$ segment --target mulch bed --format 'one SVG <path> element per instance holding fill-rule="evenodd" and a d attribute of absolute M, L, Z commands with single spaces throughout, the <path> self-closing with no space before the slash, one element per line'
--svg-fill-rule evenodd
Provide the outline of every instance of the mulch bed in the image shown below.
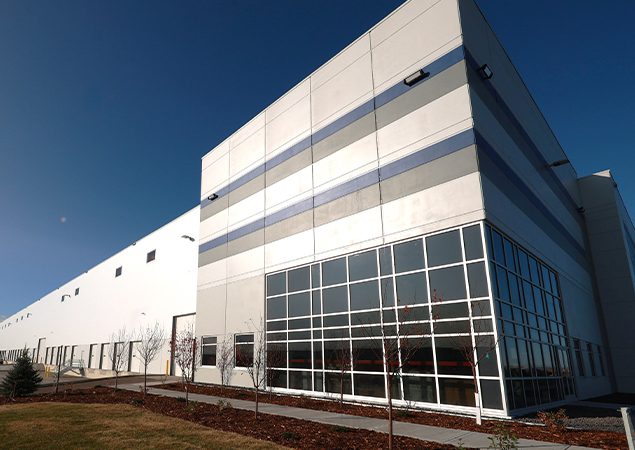
<path fill-rule="evenodd" d="M 568 429 L 560 432 L 552 431 L 543 426 L 528 424 L 516 421 L 502 421 L 508 429 L 518 437 L 542 441 L 607 449 L 628 448 L 625 432 L 621 433 L 607 431 L 573 430 Z M 274 394 L 267 392 L 258 396 L 262 403 L 268 403 L 376 418 L 387 418 L 386 408 L 369 405 L 363 405 L 346 403 L 342 405 L 337 401 L 298 396 Z M 499 420 L 484 420 L 481 426 L 476 425 L 474 418 L 426 411 L 397 410 L 395 417 L 398 421 L 494 434 L 502 422 Z M 255 401 L 255 394 L 253 390 L 233 387 L 225 387 L 214 385 L 190 385 L 190 392 L 194 393 L 245 400 Z M 184 386 L 180 383 L 175 383 L 154 387 L 182 391 Z"/>
<path fill-rule="evenodd" d="M 98 387 L 81 390 L 66 391 L 58 394 L 43 394 L 20 398 L 13 401 L 0 397 L 0 405 L 20 403 L 51 402 L 118 404 L 129 404 L 163 415 L 183 419 L 219 430 L 233 432 L 290 447 L 305 449 L 377 449 L 387 447 L 387 435 L 382 433 L 327 425 L 291 418 L 262 414 L 255 420 L 253 412 L 203 403 L 191 402 L 187 405 L 179 399 L 152 395 L 143 396 L 140 392 L 125 391 L 104 387 Z M 395 436 L 395 449 L 456 449 L 452 446 Z"/>

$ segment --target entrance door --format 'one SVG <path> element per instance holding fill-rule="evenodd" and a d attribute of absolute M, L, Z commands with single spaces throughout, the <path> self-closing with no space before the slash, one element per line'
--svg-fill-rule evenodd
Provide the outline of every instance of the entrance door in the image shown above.
<path fill-rule="evenodd" d="M 191 328 L 194 329 L 195 321 L 195 313 L 181 316 L 174 316 L 173 320 L 172 339 L 172 343 L 174 343 L 176 339 L 178 332 L 185 330 L 189 327 L 193 327 Z M 176 364 L 174 357 L 174 344 L 172 344 L 170 355 L 170 375 L 177 376 L 182 376 L 181 370 Z"/>
<path fill-rule="evenodd" d="M 97 362 L 97 354 L 98 344 L 91 344 L 89 350 L 88 368 L 94 368 Z"/>
<path fill-rule="evenodd" d="M 107 343 L 103 343 L 105 344 L 101 344 L 101 351 L 100 358 L 99 369 L 108 370 L 112 370 L 112 362 L 109 357 L 108 353 L 109 349 L 109 344 Z"/>
<path fill-rule="evenodd" d="M 139 347 L 141 343 L 140 341 L 134 341 L 130 343 L 130 350 L 128 368 L 128 372 L 135 372 L 140 373 L 143 371 L 142 362 L 139 353 Z"/>

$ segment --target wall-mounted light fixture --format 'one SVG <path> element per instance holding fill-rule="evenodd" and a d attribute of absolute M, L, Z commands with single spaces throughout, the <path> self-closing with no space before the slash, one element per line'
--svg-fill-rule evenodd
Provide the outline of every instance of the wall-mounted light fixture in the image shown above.
<path fill-rule="evenodd" d="M 567 159 L 561 159 L 563 160 L 558 160 L 548 164 L 547 167 L 549 168 L 554 167 L 558 167 L 563 165 L 570 164 L 570 161 Z"/>
<path fill-rule="evenodd" d="M 478 69 L 478 72 L 480 76 L 483 80 L 487 80 L 492 78 L 493 76 L 493 72 L 486 63 Z"/>
<path fill-rule="evenodd" d="M 192 242 L 196 241 L 195 240 L 194 238 L 188 235 L 182 235 L 181 238 L 187 239 L 191 241 Z"/>
<path fill-rule="evenodd" d="M 207 197 L 207 198 L 209 201 L 213 201 L 217 199 L 219 197 L 218 194 L 214 193 L 213 194 Z"/>
<path fill-rule="evenodd" d="M 68 294 L 63 294 L 61 298 L 61 302 L 64 302 L 65 301 L 65 297 L 70 297 L 68 298 L 72 297 Z"/>
<path fill-rule="evenodd" d="M 581 214 L 584 214 L 585 212 L 585 208 L 582 206 L 580 206 L 576 208 L 577 212 Z"/>
<path fill-rule="evenodd" d="M 416 72 L 410 75 L 404 79 L 404 83 L 408 86 L 412 86 L 425 78 L 427 78 L 430 74 L 429 72 L 425 72 L 422 68 Z"/>

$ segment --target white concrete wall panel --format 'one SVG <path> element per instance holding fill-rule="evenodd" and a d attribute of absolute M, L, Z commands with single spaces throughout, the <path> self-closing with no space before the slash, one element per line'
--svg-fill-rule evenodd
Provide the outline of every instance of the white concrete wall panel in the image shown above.
<path fill-rule="evenodd" d="M 263 163 L 265 158 L 265 139 L 264 114 L 261 114 L 262 119 L 258 122 L 263 122 L 262 127 L 258 129 L 252 134 L 236 144 L 230 144 L 230 159 L 229 163 L 230 177 L 230 183 L 255 167 Z"/>
<path fill-rule="evenodd" d="M 266 153 L 268 159 L 285 150 L 294 144 L 309 136 L 311 131 L 310 88 L 310 81 L 307 79 L 301 83 L 266 110 Z"/>
<path fill-rule="evenodd" d="M 292 266 L 301 264 L 314 259 L 314 235 L 313 228 L 272 242 L 265 245 L 265 263 L 266 271 L 269 272 Z"/>
<path fill-rule="evenodd" d="M 430 144 L 442 140 L 459 131 L 463 131 L 472 125 L 468 87 L 465 85 L 418 109 L 377 131 L 377 135 L 380 161 L 381 165 L 404 156 Z"/>
<path fill-rule="evenodd" d="M 200 225 L 200 237 L 203 242 L 210 240 L 220 235 L 226 234 L 228 225 L 229 209 L 225 208 L 208 218 L 202 221 Z"/>
<path fill-rule="evenodd" d="M 227 147 L 227 151 L 218 154 L 216 159 L 212 161 L 202 170 L 201 183 L 201 198 L 203 199 L 209 196 L 216 190 L 228 184 L 229 182 L 229 164 L 230 160 L 229 155 L 229 150 Z"/>
<path fill-rule="evenodd" d="M 265 195 L 265 191 L 261 190 L 231 206 L 228 209 L 228 227 L 230 231 L 254 220 L 264 217 Z"/>
<path fill-rule="evenodd" d="M 313 184 L 312 167 L 308 166 L 298 171 L 267 187 L 265 191 L 267 214 L 280 209 L 304 199 L 312 196 L 313 192 Z"/>
<path fill-rule="evenodd" d="M 334 250 L 340 250 L 339 253 L 346 253 L 357 244 L 363 243 L 382 236 L 382 227 L 380 207 L 375 207 L 341 219 L 337 220 L 315 228 L 315 249 L 316 253 L 321 254 Z"/>
<path fill-rule="evenodd" d="M 424 1 L 410 2 L 383 21 L 369 33 L 372 45 L 375 92 L 381 92 L 391 85 L 407 76 L 445 53 L 461 44 L 461 31 L 456 0 Z"/>

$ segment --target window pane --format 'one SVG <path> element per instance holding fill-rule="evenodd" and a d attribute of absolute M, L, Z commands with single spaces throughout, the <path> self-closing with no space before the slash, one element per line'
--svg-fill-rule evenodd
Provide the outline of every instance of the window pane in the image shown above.
<path fill-rule="evenodd" d="M 438 300 L 442 301 L 462 299 L 466 298 L 466 292 L 464 274 L 462 266 L 453 267 L 429 271 L 430 283 L 430 289 L 433 296 L 433 301 Z"/>
<path fill-rule="evenodd" d="M 312 292 L 312 314 L 315 315 L 321 314 L 321 294 L 319 290 L 315 290 L 313 291 Z"/>
<path fill-rule="evenodd" d="M 324 289 L 323 292 L 323 313 L 327 314 L 330 313 L 348 311 L 347 286 L 339 286 L 339 287 Z"/>
<path fill-rule="evenodd" d="M 366 312 L 361 313 L 351 314 L 351 325 L 357 325 L 380 324 L 380 315 L 379 311 L 372 311 Z"/>
<path fill-rule="evenodd" d="M 302 318 L 304 319 L 298 319 L 290 320 L 288 321 L 289 329 L 306 329 L 311 327 L 311 319 L 307 318 Z"/>
<path fill-rule="evenodd" d="M 480 227 L 479 225 L 475 225 L 463 229 L 463 234 L 465 251 L 467 260 L 478 259 L 483 257 L 483 248 L 482 244 Z"/>
<path fill-rule="evenodd" d="M 326 329 L 326 327 L 349 326 L 349 314 L 339 314 L 341 315 L 325 316 L 323 318 L 323 325 Z"/>
<path fill-rule="evenodd" d="M 492 229 L 492 238 L 493 256 L 495 261 L 502 265 L 505 265 L 504 251 L 503 244 L 502 236 L 496 231 Z"/>
<path fill-rule="evenodd" d="M 465 406 L 475 406 L 474 387 L 472 380 L 462 379 L 455 379 L 439 378 L 439 385 L 440 399 L 441 403 L 446 404 Z"/>
<path fill-rule="evenodd" d="M 449 338 L 436 337 L 435 340 L 438 373 L 452 375 L 471 375 L 471 371 L 470 364 L 462 354 L 461 349 L 470 348 L 472 345 L 470 336 Z"/>
<path fill-rule="evenodd" d="M 383 356 L 381 339 L 368 339 L 364 340 L 356 340 L 352 341 L 353 351 L 353 358 L 354 370 L 359 371 L 383 371 Z"/>
<path fill-rule="evenodd" d="M 346 262 L 345 258 L 340 258 L 335 260 L 329 261 L 322 263 L 323 286 L 327 286 L 335 284 L 343 283 L 347 281 L 346 266 Z"/>
<path fill-rule="evenodd" d="M 404 396 L 405 400 L 420 402 L 436 403 L 436 387 L 434 378 L 421 377 L 403 376 L 403 382 Z"/>
<path fill-rule="evenodd" d="M 267 295 L 270 296 L 275 295 L 282 294 L 286 292 L 286 273 L 282 272 L 277 274 L 267 276 Z"/>
<path fill-rule="evenodd" d="M 269 381 L 273 387 L 287 388 L 287 371 L 277 370 L 273 370 L 269 376 L 270 380 Z"/>
<path fill-rule="evenodd" d="M 428 305 L 422 307 L 418 307 L 400 308 L 398 311 L 399 315 L 398 316 L 400 322 L 410 322 L 415 321 L 430 320 L 429 311 Z"/>
<path fill-rule="evenodd" d="M 417 273 L 396 277 L 397 299 L 397 306 L 418 304 L 428 302 L 426 283 L 426 275 L 424 272 Z"/>
<path fill-rule="evenodd" d="M 462 303 L 441 304 L 437 304 L 433 305 L 432 312 L 433 317 L 435 320 L 442 319 L 446 319 L 464 317 L 469 317 L 469 311 L 467 302 L 460 302 Z"/>
<path fill-rule="evenodd" d="M 301 316 L 310 315 L 311 304 L 310 303 L 310 297 L 309 292 L 304 292 L 302 293 L 289 295 L 288 309 L 289 317 L 294 317 Z"/>
<path fill-rule="evenodd" d="M 351 310 L 358 310 L 379 308 L 379 300 L 378 281 L 369 281 L 367 282 L 359 283 L 350 285 L 350 298 Z"/>
<path fill-rule="evenodd" d="M 349 271 L 349 275 L 350 281 L 353 281 L 377 277 L 377 262 L 375 249 L 367 252 L 354 255 L 348 257 Z"/>
<path fill-rule="evenodd" d="M 395 269 L 397 273 L 410 271 L 424 268 L 425 263 L 424 258 L 422 241 L 419 239 L 394 245 L 395 261 Z"/>
<path fill-rule="evenodd" d="M 390 246 L 379 248 L 380 270 L 381 275 L 385 275 L 392 274 L 392 250 Z"/>
<path fill-rule="evenodd" d="M 481 391 L 481 395 L 483 403 L 483 408 L 496 409 L 502 409 L 502 401 L 500 388 L 500 384 L 499 380 L 480 380 Z"/>
<path fill-rule="evenodd" d="M 287 326 L 287 324 L 286 320 L 279 320 L 281 321 L 267 322 L 267 330 L 270 331 L 286 330 Z"/>
<path fill-rule="evenodd" d="M 386 397 L 384 375 L 355 374 L 354 377 L 355 395 L 373 397 L 384 398 Z"/>
<path fill-rule="evenodd" d="M 484 297 L 489 295 L 486 275 L 484 263 L 480 262 L 478 263 L 467 264 L 467 268 L 470 296 L 471 298 Z"/>
<path fill-rule="evenodd" d="M 291 342 L 288 344 L 289 360 L 289 368 L 306 368 L 310 369 L 312 367 L 311 356 L 312 351 L 310 342 Z"/>
<path fill-rule="evenodd" d="M 338 341 L 324 341 L 324 364 L 326 369 L 341 370 L 342 368 L 345 370 L 350 370 L 350 355 L 349 340 L 342 340 Z"/>
<path fill-rule="evenodd" d="M 216 344 L 211 345 L 202 345 L 202 365 L 212 366 L 216 366 Z"/>
<path fill-rule="evenodd" d="M 309 289 L 309 267 L 308 266 L 288 271 L 288 288 L 290 292 L 305 290 Z"/>
<path fill-rule="evenodd" d="M 277 319 L 286 317 L 286 296 L 280 296 L 282 297 L 271 298 L 267 300 L 267 319 Z"/>
<path fill-rule="evenodd" d="M 410 373 L 419 373 L 434 374 L 434 359 L 432 345 L 432 340 L 429 338 L 411 338 L 401 340 L 401 348 L 402 358 L 408 360 L 403 362 L 404 366 L 402 371 Z"/>
<path fill-rule="evenodd" d="M 385 278 L 381 279 L 382 301 L 382 307 L 394 306 L 393 278 L 391 277 L 389 278 Z"/>
<path fill-rule="evenodd" d="M 320 265 L 318 264 L 313 264 L 311 267 L 311 274 L 312 286 L 313 288 L 320 287 L 321 283 L 320 274 Z"/>
<path fill-rule="evenodd" d="M 325 384 L 326 392 L 335 393 L 339 394 L 341 389 L 344 394 L 352 394 L 351 373 L 345 373 L 342 380 L 340 373 L 325 372 Z"/>
<path fill-rule="evenodd" d="M 321 372 L 314 372 L 314 390 L 319 392 L 323 392 L 324 391 L 323 380 L 323 373 Z"/>
<path fill-rule="evenodd" d="M 305 371 L 289 371 L 289 389 L 308 390 L 312 390 L 312 376 L 311 372 Z"/>
<path fill-rule="evenodd" d="M 493 336 L 476 336 L 477 357 L 479 374 L 482 376 L 498 376 L 498 367 L 496 350 L 494 346 L 495 342 Z"/>
<path fill-rule="evenodd" d="M 267 344 L 267 367 L 286 368 L 287 364 L 287 353 L 286 348 L 287 348 L 285 343 L 276 343 L 274 344 Z"/>
<path fill-rule="evenodd" d="M 468 320 L 463 320 L 459 321 L 435 322 L 434 325 L 434 334 L 449 334 L 466 333 L 470 333 L 470 326 Z"/>
<path fill-rule="evenodd" d="M 429 267 L 454 263 L 462 261 L 462 256 L 459 230 L 454 230 L 449 232 L 427 237 L 426 242 L 428 261 Z"/>
<path fill-rule="evenodd" d="M 322 343 L 320 342 L 314 342 L 313 345 L 313 365 L 314 369 L 322 369 L 323 360 L 322 355 Z"/>

